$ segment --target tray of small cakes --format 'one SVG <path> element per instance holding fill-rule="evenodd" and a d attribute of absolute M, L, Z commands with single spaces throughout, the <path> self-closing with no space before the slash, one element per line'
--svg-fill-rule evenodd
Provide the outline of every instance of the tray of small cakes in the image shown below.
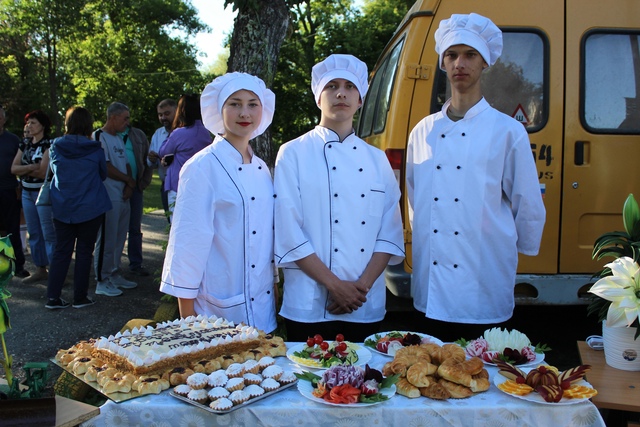
<path fill-rule="evenodd" d="M 196 316 L 158 324 L 154 327 L 149 326 L 120 332 L 112 336 L 83 341 L 67 349 L 61 349 L 51 361 L 71 375 L 117 403 L 148 394 L 157 394 L 186 383 L 188 377 L 196 373 L 211 373 L 217 370 L 226 369 L 231 365 L 265 358 L 265 362 L 278 356 L 285 356 L 286 346 L 282 338 L 270 335 L 251 327 L 227 321 L 217 317 Z"/>
<path fill-rule="evenodd" d="M 232 363 L 225 369 L 219 369 L 208 374 L 202 373 L 194 373 L 187 378 L 186 383 L 173 388 L 169 395 L 173 397 L 212 413 L 223 414 L 230 412 L 280 392 L 294 385 L 297 381 L 296 376 L 291 372 L 275 364 L 275 360 L 268 356 L 257 360 L 250 359 L 242 363 Z"/>

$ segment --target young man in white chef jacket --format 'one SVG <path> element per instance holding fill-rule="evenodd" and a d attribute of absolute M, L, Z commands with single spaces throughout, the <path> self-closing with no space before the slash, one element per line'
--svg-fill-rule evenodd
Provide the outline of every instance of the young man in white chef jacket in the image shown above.
<path fill-rule="evenodd" d="M 383 272 L 387 264 L 399 264 L 404 258 L 403 232 L 398 201 L 400 196 L 398 185 L 388 160 L 382 151 L 367 144 L 354 134 L 353 117 L 368 89 L 366 64 L 351 55 L 332 55 L 312 68 L 312 90 L 321 114 L 320 124 L 309 132 L 281 146 L 276 161 L 274 184 L 276 193 L 275 208 L 275 253 L 277 264 L 284 269 L 283 303 L 280 313 L 285 319 L 289 341 L 306 341 L 307 337 L 319 334 L 332 341 L 339 332 L 346 340 L 359 342 L 376 331 L 385 314 L 385 286 Z"/>
<path fill-rule="evenodd" d="M 428 332 L 446 341 L 481 336 L 485 329 L 511 319 L 514 307 L 514 287 L 519 252 L 528 255 L 537 255 L 546 216 L 527 132 L 521 123 L 491 107 L 482 95 L 480 80 L 483 70 L 494 64 L 502 52 L 502 32 L 487 18 L 473 13 L 469 15 L 455 15 L 441 22 L 435 35 L 441 68 L 447 73 L 452 95 L 439 112 L 428 116 L 418 123 L 410 134 L 407 151 L 406 181 L 413 241 L 412 294 L 415 308 L 426 315 Z"/>

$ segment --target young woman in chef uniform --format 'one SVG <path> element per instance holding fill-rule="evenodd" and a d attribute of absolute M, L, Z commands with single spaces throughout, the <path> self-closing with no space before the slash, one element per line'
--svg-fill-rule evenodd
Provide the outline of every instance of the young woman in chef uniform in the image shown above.
<path fill-rule="evenodd" d="M 387 264 L 399 264 L 404 258 L 403 234 L 398 200 L 400 195 L 398 185 L 388 160 L 382 151 L 367 144 L 354 134 L 353 117 L 368 89 L 366 64 L 351 55 L 332 55 L 312 68 L 312 90 L 321 114 L 320 124 L 309 132 L 281 147 L 277 156 L 274 180 L 276 192 L 275 210 L 276 238 L 275 247 L 276 261 L 284 270 L 284 293 L 281 314 L 285 319 L 289 341 L 306 341 L 307 337 L 319 334 L 331 341 L 340 332 L 347 340 L 359 342 L 376 331 L 385 314 L 385 285 L 382 273 Z"/>
<path fill-rule="evenodd" d="M 412 228 L 413 256 L 412 294 L 415 308 L 426 316 L 424 331 L 446 341 L 477 338 L 488 328 L 501 324 L 511 317 L 514 309 L 514 290 L 518 253 L 537 255 L 545 220 L 545 213 L 535 164 L 526 130 L 522 124 L 491 107 L 482 95 L 480 79 L 483 71 L 496 62 L 502 51 L 502 33 L 496 25 L 485 17 L 473 13 L 468 15 L 455 15 L 441 22 L 435 35 L 441 68 L 447 73 L 452 95 L 439 112 L 425 118 L 415 126 L 408 140 L 406 178 Z"/>
<path fill-rule="evenodd" d="M 221 76 L 206 86 L 200 99 L 204 126 L 216 136 L 213 143 L 192 157 L 183 167 L 180 177 L 176 203 L 162 276 L 160 291 L 178 297 L 181 317 L 199 314 L 217 316 L 254 326 L 268 333 L 276 329 L 275 303 L 275 288 L 276 272 L 273 259 L 273 214 L 274 194 L 271 174 L 265 162 L 253 154 L 249 140 L 263 133 L 272 121 L 276 97 L 260 79 L 248 74 L 235 72 Z"/>

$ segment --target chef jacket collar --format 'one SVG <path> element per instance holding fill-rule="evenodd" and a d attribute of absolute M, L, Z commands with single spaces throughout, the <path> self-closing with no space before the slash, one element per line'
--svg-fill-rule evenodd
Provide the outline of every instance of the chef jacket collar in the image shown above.
<path fill-rule="evenodd" d="M 477 102 L 474 106 L 469 109 L 462 120 L 472 118 L 476 116 L 486 109 L 490 107 L 490 106 L 483 96 L 480 101 Z M 447 111 L 451 103 L 451 98 L 446 101 L 441 110 L 441 112 L 444 116 L 448 118 Z M 459 122 L 454 122 L 457 123 Z"/>
<path fill-rule="evenodd" d="M 340 141 L 339 136 L 335 131 L 329 128 L 319 125 L 315 126 L 315 131 L 327 142 L 351 143 L 355 143 L 355 141 L 352 142 L 353 137 L 356 136 L 355 132 L 352 128 L 352 131 L 344 140 Z"/>
<path fill-rule="evenodd" d="M 227 140 L 221 135 L 217 135 L 215 143 L 219 146 L 223 154 L 229 157 L 241 165 L 243 162 L 242 154 Z M 254 154 L 251 145 L 247 146 L 251 156 L 251 163 L 253 162 Z"/>

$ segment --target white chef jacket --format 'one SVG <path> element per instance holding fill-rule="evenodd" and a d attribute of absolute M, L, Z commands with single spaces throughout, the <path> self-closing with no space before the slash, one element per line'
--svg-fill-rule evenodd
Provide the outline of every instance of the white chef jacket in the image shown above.
<path fill-rule="evenodd" d="M 268 166 L 254 154 L 250 164 L 243 164 L 241 154 L 224 138 L 217 136 L 212 144 L 202 150 L 185 163 L 181 171 L 176 203 L 163 270 L 160 291 L 180 298 L 195 299 L 195 310 L 197 314 L 220 316 L 238 323 L 243 322 L 268 332 L 276 328 L 274 285 L 273 237 L 273 211 L 274 197 L 273 184 Z"/>
<path fill-rule="evenodd" d="M 545 212 L 535 165 L 526 131 L 522 124 L 492 108 L 483 98 L 467 112 L 464 118 L 456 122 L 449 119 L 446 113 L 450 101 L 446 102 L 441 111 L 427 117 L 417 124 L 410 134 L 407 150 L 406 178 L 413 246 L 412 294 L 415 308 L 426 313 L 426 317 L 444 321 L 466 323 L 496 323 L 510 319 L 514 306 L 514 290 L 518 252 L 528 255 L 536 255 L 539 249 L 545 218 Z"/>
<path fill-rule="evenodd" d="M 367 302 L 353 313 L 336 315 L 327 312 L 328 290 L 313 280 L 298 268 L 294 262 L 314 253 L 339 279 L 353 281 L 358 279 L 368 264 L 374 252 L 388 253 L 392 255 L 389 264 L 397 264 L 404 259 L 403 231 L 398 201 L 400 196 L 398 185 L 388 160 L 382 151 L 367 144 L 353 133 L 340 142 L 338 134 L 327 128 L 318 125 L 315 129 L 281 147 L 277 155 L 274 182 L 277 197 L 275 203 L 275 252 L 278 265 L 284 267 L 284 288 L 283 303 L 280 313 L 283 317 L 300 322 L 318 322 L 336 320 L 364 323 L 381 321 L 385 314 L 385 286 L 383 274 L 377 279 L 367 295 Z"/>

